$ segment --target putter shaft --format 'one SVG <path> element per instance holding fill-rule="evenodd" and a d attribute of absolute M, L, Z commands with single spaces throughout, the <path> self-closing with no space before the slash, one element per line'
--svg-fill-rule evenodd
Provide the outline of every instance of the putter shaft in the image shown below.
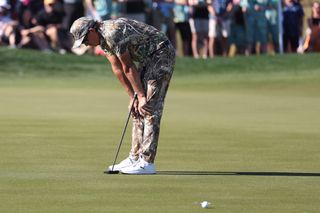
<path fill-rule="evenodd" d="M 113 163 L 112 168 L 109 172 L 111 174 L 115 174 L 113 170 L 121 147 L 123 140 L 128 124 L 129 120 L 130 120 L 130 116 L 132 112 L 134 105 L 135 102 L 137 97 L 137 95 L 135 92 L 134 97 L 134 98 L 128 114 L 126 122 L 120 139 L 119 145 L 117 149 L 115 158 Z"/>

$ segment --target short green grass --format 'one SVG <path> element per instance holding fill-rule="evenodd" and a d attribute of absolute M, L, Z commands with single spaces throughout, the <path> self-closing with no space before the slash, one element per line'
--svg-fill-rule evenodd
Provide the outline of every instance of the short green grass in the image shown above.
<path fill-rule="evenodd" d="M 229 59 L 221 58 L 210 60 L 177 59 L 176 69 L 166 102 L 156 164 L 159 174 L 151 176 L 104 175 L 103 171 L 113 160 L 127 113 L 127 97 L 111 73 L 109 66 L 103 58 L 87 56 L 80 57 L 72 56 L 46 55 L 30 51 L 0 49 L 0 213 L 51 213 L 64 212 L 68 213 L 143 212 L 177 212 L 262 213 L 278 212 L 283 213 L 318 213 L 320 208 L 320 116 L 320 72 L 319 55 L 287 56 L 241 57 Z M 128 131 L 119 158 L 125 158 L 129 149 L 130 131 Z M 202 209 L 197 203 L 208 199 L 212 204 L 210 209 Z"/>

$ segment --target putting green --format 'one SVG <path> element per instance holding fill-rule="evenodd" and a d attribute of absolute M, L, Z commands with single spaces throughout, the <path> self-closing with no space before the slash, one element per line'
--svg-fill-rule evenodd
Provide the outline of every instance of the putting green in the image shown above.
<path fill-rule="evenodd" d="M 284 70 L 277 72 L 258 72 L 243 70 L 243 72 L 221 72 L 222 67 L 235 66 L 239 61 L 217 58 L 210 67 L 209 62 L 190 59 L 177 59 L 177 74 L 173 78 L 166 102 L 156 163 L 158 175 L 149 176 L 104 175 L 103 170 L 112 163 L 127 113 L 127 97 L 114 78 L 107 74 L 94 72 L 79 75 L 53 74 L 45 67 L 41 76 L 36 73 L 30 75 L 2 74 L 0 85 L 0 212 L 11 213 L 47 213 L 66 212 L 70 213 L 135 212 L 184 212 L 267 213 L 273 212 L 286 213 L 298 212 L 315 213 L 320 210 L 320 174 L 319 169 L 320 127 L 320 70 L 315 62 L 309 70 L 301 67 L 293 72 Z M 186 62 L 196 66 L 205 63 L 208 69 L 218 69 L 217 73 L 187 73 L 184 77 L 182 68 Z M 126 136 L 119 158 L 125 158 L 129 150 L 130 130 Z M 83 56 L 84 61 L 100 66 L 101 60 Z M 198 203 L 205 200 L 212 202 L 211 209 L 202 209 Z M 52 67 L 57 66 L 54 60 L 65 60 L 60 56 L 54 55 L 52 65 L 49 60 L 45 66 Z M 240 58 L 240 63 L 251 63 L 252 58 Z M 292 56 L 282 58 L 285 64 L 290 64 Z M 68 56 L 71 61 L 81 60 L 79 57 Z M 17 52 L 23 57 L 29 57 L 25 52 Z M 60 68 L 73 66 L 65 62 Z M 13 56 L 7 53 L 7 59 Z M 16 65 L 8 64 L 12 69 Z"/>

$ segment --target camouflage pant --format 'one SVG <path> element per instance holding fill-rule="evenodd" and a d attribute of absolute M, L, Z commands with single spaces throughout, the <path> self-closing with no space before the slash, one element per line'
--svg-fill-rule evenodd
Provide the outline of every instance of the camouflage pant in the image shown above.
<path fill-rule="evenodd" d="M 162 115 L 166 93 L 169 86 L 170 80 L 173 72 L 175 60 L 175 49 L 170 45 L 167 47 L 159 50 L 147 59 L 139 66 L 138 71 L 140 72 L 143 85 L 147 100 L 147 104 L 152 110 L 151 114 L 144 117 L 133 118 L 132 141 L 131 156 L 138 158 L 140 154 L 144 157 L 146 161 L 152 163 L 154 162 L 157 150 L 160 127 L 160 123 Z"/>

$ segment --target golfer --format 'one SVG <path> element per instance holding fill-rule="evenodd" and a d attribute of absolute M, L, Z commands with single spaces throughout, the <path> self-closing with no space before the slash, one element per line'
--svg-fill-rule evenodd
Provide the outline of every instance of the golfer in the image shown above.
<path fill-rule="evenodd" d="M 114 171 L 119 171 L 125 174 L 152 174 L 156 173 L 154 162 L 156 157 L 160 127 L 160 123 L 162 115 L 165 98 L 174 67 L 175 59 L 175 50 L 164 33 L 159 31 L 153 27 L 141 22 L 124 18 L 99 22 L 87 17 L 83 17 L 76 20 L 71 27 L 70 31 L 74 38 L 74 48 L 78 48 L 82 44 L 93 46 L 100 45 L 111 65 L 113 72 L 123 86 L 129 97 L 129 107 L 134 100 L 134 94 L 137 93 L 137 100 L 134 104 L 134 108 L 132 112 L 133 119 L 132 140 L 132 146 L 128 158 L 114 166 Z M 135 62 L 138 64 L 136 67 Z"/>

